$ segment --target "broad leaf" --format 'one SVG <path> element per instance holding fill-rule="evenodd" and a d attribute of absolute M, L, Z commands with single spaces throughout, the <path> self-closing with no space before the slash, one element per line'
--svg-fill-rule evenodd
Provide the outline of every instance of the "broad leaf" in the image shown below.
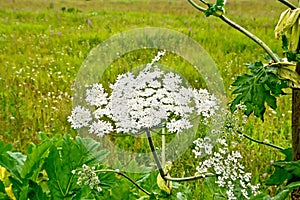
<path fill-rule="evenodd" d="M 300 159 L 299 161 L 295 161 L 283 162 L 275 162 L 274 165 L 275 166 L 281 167 L 283 169 L 287 172 L 296 177 L 297 178 L 299 178 L 300 176 Z"/>
<path fill-rule="evenodd" d="M 280 167 L 276 166 L 274 166 L 275 168 L 275 170 L 271 176 L 267 179 L 265 184 L 268 185 L 276 185 L 278 186 L 284 183 L 284 181 L 288 179 L 288 180 L 292 178 L 292 175 L 285 170 Z"/>
<path fill-rule="evenodd" d="M 34 181 L 36 180 L 42 168 L 44 161 L 44 159 L 48 156 L 49 150 L 52 144 L 53 145 L 52 141 L 46 141 L 37 146 L 33 149 L 31 154 L 28 155 L 24 165 L 24 167 L 21 173 L 22 178 L 26 178 L 25 177 Z"/>
<path fill-rule="evenodd" d="M 283 80 L 278 78 L 274 73 L 278 72 L 273 68 L 269 67 L 265 67 L 262 62 L 255 62 L 248 65 L 247 67 L 251 70 L 251 74 L 245 74 L 238 76 L 232 85 L 236 87 L 232 92 L 232 94 L 236 94 L 236 97 L 231 101 L 230 105 L 230 109 L 232 112 L 236 110 L 236 105 L 243 103 L 246 107 L 244 113 L 248 116 L 252 113 L 257 117 L 263 120 L 263 116 L 265 112 L 266 108 L 265 104 L 269 105 L 273 109 L 277 109 L 276 97 L 281 94 L 286 94 L 281 90 L 288 87 L 287 82 Z"/>
<path fill-rule="evenodd" d="M 68 135 L 64 135 L 62 142 L 61 147 L 51 146 L 48 157 L 45 160 L 44 167 L 48 175 L 49 180 L 49 184 L 52 198 L 57 199 L 64 199 L 64 198 L 77 196 L 75 191 L 80 190 L 80 187 L 76 184 L 76 180 L 74 176 L 71 172 L 73 170 L 82 167 L 83 164 L 92 164 L 100 161 L 107 155 L 107 151 L 101 151 L 98 149 L 99 145 L 97 142 L 91 139 L 82 139 L 78 136 L 75 141 Z"/>

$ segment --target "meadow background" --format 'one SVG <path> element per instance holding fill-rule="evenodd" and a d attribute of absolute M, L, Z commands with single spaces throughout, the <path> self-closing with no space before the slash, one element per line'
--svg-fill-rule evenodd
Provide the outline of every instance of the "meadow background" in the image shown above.
<path fill-rule="evenodd" d="M 228 100 L 232 98 L 230 85 L 236 76 L 246 71 L 245 64 L 262 58 L 264 52 L 253 42 L 215 17 L 206 18 L 203 14 L 195 10 L 184 0 L 46 0 L 0 0 L 0 139 L 6 143 L 12 143 L 15 150 L 24 151 L 31 142 L 39 143 L 39 133 L 43 132 L 49 135 L 70 133 L 73 137 L 77 134 L 66 120 L 72 109 L 72 87 L 76 74 L 85 58 L 94 47 L 114 34 L 135 28 L 152 27 L 166 27 L 186 34 L 203 46 L 215 61 L 223 78 Z M 274 0 L 228 0 L 226 6 L 228 17 L 248 29 L 266 42 L 271 48 L 281 56 L 281 42 L 275 39 L 273 31 L 280 14 L 286 7 Z M 291 146 L 291 91 L 287 90 L 287 95 L 279 99 L 277 112 L 268 109 L 264 122 L 251 116 L 246 126 L 245 133 L 257 139 L 270 142 L 286 148 Z M 269 163 L 281 157 L 278 153 L 270 148 L 246 141 L 238 146 L 247 161 L 246 165 L 254 176 L 254 181 L 263 183 L 272 170 Z M 114 63 L 112 72 L 117 73 L 126 71 L 132 64 L 149 62 L 154 55 L 152 50 L 151 54 L 144 54 L 140 53 L 127 55 L 126 59 Z M 178 177 L 195 172 L 192 152 L 188 150 L 175 164 L 173 172 Z M 179 70 L 185 71 L 183 64 L 178 65 L 177 61 L 185 63 L 179 58 L 162 60 L 170 66 L 179 66 Z M 189 185 L 195 192 L 195 196 L 199 195 L 203 188 L 200 180 Z M 190 81 L 200 78 L 190 72 L 184 75 Z M 144 148 L 137 144 L 133 144 L 131 148 Z M 195 81 L 192 85 L 199 86 Z"/>

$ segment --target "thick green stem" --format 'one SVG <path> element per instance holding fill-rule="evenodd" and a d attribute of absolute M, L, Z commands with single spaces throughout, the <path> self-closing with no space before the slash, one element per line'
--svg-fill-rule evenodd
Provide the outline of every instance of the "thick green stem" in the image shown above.
<path fill-rule="evenodd" d="M 268 45 L 267 45 L 259 38 L 253 34 L 252 33 L 241 26 L 232 21 L 223 15 L 222 14 L 219 18 L 223 20 L 223 21 L 229 25 L 242 33 L 255 42 L 265 50 L 267 54 L 271 57 L 273 61 L 278 62 L 280 62 L 279 58 L 276 56 L 274 52 L 270 49 Z"/>
<path fill-rule="evenodd" d="M 198 175 L 187 177 L 178 178 L 174 178 L 169 176 L 165 176 L 165 179 L 170 181 L 179 182 L 184 182 L 194 180 L 202 179 L 206 177 L 210 177 L 215 176 L 215 175 L 211 173 L 207 173 L 207 174 L 204 175 L 206 176 L 202 175 Z"/>
<path fill-rule="evenodd" d="M 223 15 L 220 15 L 219 18 L 223 20 L 223 21 L 229 25 L 242 33 L 251 39 L 264 49 L 269 56 L 271 57 L 274 62 L 280 62 L 280 60 L 279 59 L 269 47 L 269 46 L 265 44 L 262 40 L 253 34 L 252 33 L 241 26 L 237 24 L 228 18 Z M 188 0 L 189 3 L 198 10 L 202 12 L 204 12 L 207 10 L 201 7 L 192 0 Z"/>
<path fill-rule="evenodd" d="M 115 173 L 122 176 L 128 180 L 132 183 L 138 188 L 146 194 L 148 195 L 152 194 L 139 185 L 132 179 L 124 173 L 117 170 L 111 170 L 107 169 L 105 170 L 96 170 L 95 173 L 107 173 L 107 172 L 111 173 Z"/>
<path fill-rule="evenodd" d="M 146 130 L 146 133 L 149 145 L 152 152 L 152 154 L 154 158 L 154 160 L 161 176 L 165 181 L 165 178 L 166 176 L 163 170 L 162 166 L 157 154 L 156 153 L 155 148 L 153 143 L 152 138 L 150 131 L 151 130 Z"/>
<path fill-rule="evenodd" d="M 195 180 L 203 178 L 210 176 L 215 176 L 214 174 L 208 173 L 203 176 L 204 175 L 197 175 L 189 177 L 178 178 L 174 178 L 169 176 L 165 174 L 162 168 L 162 166 L 159 159 L 157 154 L 156 153 L 155 148 L 153 143 L 151 134 L 149 130 L 146 130 L 146 132 L 148 140 L 149 145 L 152 152 L 152 154 L 154 158 L 154 160 L 159 171 L 160 175 L 165 181 L 167 180 L 177 182 L 181 182 Z"/>

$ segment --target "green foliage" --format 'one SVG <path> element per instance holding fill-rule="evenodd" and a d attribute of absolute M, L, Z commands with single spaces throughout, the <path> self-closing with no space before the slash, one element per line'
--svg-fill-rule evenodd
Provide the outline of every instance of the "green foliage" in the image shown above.
<path fill-rule="evenodd" d="M 264 65 L 262 62 L 258 61 L 247 65 L 251 72 L 250 74 L 245 74 L 238 76 L 234 82 L 230 85 L 237 87 L 232 91 L 232 94 L 236 94 L 235 98 L 231 101 L 230 108 L 232 112 L 236 110 L 236 105 L 243 103 L 246 107 L 245 113 L 248 117 L 252 112 L 257 117 L 264 120 L 264 114 L 266 110 L 265 104 L 269 105 L 274 111 L 277 107 L 276 97 L 282 94 L 285 94 L 282 89 L 287 88 L 288 86 L 286 81 L 279 78 L 276 74 L 276 68 L 272 68 Z"/>
<path fill-rule="evenodd" d="M 90 190 L 89 188 L 88 192 L 86 187 L 81 188 L 76 184 L 76 180 L 71 172 L 72 170 L 80 167 L 84 164 L 94 164 L 103 160 L 106 156 L 108 152 L 104 150 L 99 150 L 99 143 L 91 139 L 78 137 L 74 140 L 69 135 L 65 135 L 62 137 L 59 135 L 51 139 L 45 138 L 38 146 L 30 146 L 28 157 L 18 152 L 11 152 L 11 145 L 6 145 L 2 142 L 0 142 L 0 154 L 1 156 L 0 165 L 6 168 L 10 174 L 9 180 L 13 185 L 13 193 L 17 199 L 61 199 L 70 198 L 81 199 L 80 195 L 85 196 L 89 196 Z M 0 188 L 0 195 L 5 196 L 3 189 L 3 184 L 1 181 Z M 105 181 L 105 177 L 101 179 Z"/>
<path fill-rule="evenodd" d="M 207 17 L 211 15 L 217 16 L 218 17 L 224 13 L 225 12 L 224 8 L 223 8 L 225 4 L 224 5 L 225 0 L 217 0 L 215 4 L 209 3 L 208 2 L 208 7 L 209 7 L 205 12 L 205 14 Z"/>
<path fill-rule="evenodd" d="M 289 62 L 290 60 L 290 62 L 293 61 L 300 62 L 300 54 L 299 50 L 295 52 L 293 52 L 289 51 L 288 44 L 289 46 L 288 39 L 285 35 L 282 35 L 282 47 L 284 55 L 286 55 L 286 56 Z"/>

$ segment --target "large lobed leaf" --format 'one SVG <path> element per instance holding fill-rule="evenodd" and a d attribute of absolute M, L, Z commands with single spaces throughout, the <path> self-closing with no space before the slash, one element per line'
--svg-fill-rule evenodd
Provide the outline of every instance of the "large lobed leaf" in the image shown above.
<path fill-rule="evenodd" d="M 243 103 L 246 107 L 245 113 L 248 117 L 252 112 L 257 117 L 264 120 L 264 114 L 266 110 L 266 104 L 273 109 L 277 109 L 276 99 L 279 95 L 284 94 L 282 89 L 288 87 L 287 82 L 279 78 L 275 74 L 277 69 L 269 67 L 265 67 L 262 62 L 257 62 L 247 65 L 251 72 L 250 74 L 245 74 L 238 76 L 236 80 L 231 85 L 236 87 L 232 92 L 232 94 L 236 94 L 235 98 L 230 102 L 230 108 L 232 112 L 236 110 L 238 104 Z"/>
<path fill-rule="evenodd" d="M 105 158 L 107 151 L 98 151 L 99 144 L 95 141 L 91 139 L 82 139 L 79 137 L 77 137 L 75 142 L 68 134 L 63 137 L 62 145 L 60 150 L 55 145 L 50 148 L 49 156 L 45 160 L 44 167 L 48 175 L 49 181 L 49 186 L 52 197 L 52 199 L 63 199 L 77 195 L 73 192 L 80 189 L 76 182 L 74 175 L 70 172 L 73 170 L 80 167 L 84 164 L 90 164 L 98 162 Z"/>

